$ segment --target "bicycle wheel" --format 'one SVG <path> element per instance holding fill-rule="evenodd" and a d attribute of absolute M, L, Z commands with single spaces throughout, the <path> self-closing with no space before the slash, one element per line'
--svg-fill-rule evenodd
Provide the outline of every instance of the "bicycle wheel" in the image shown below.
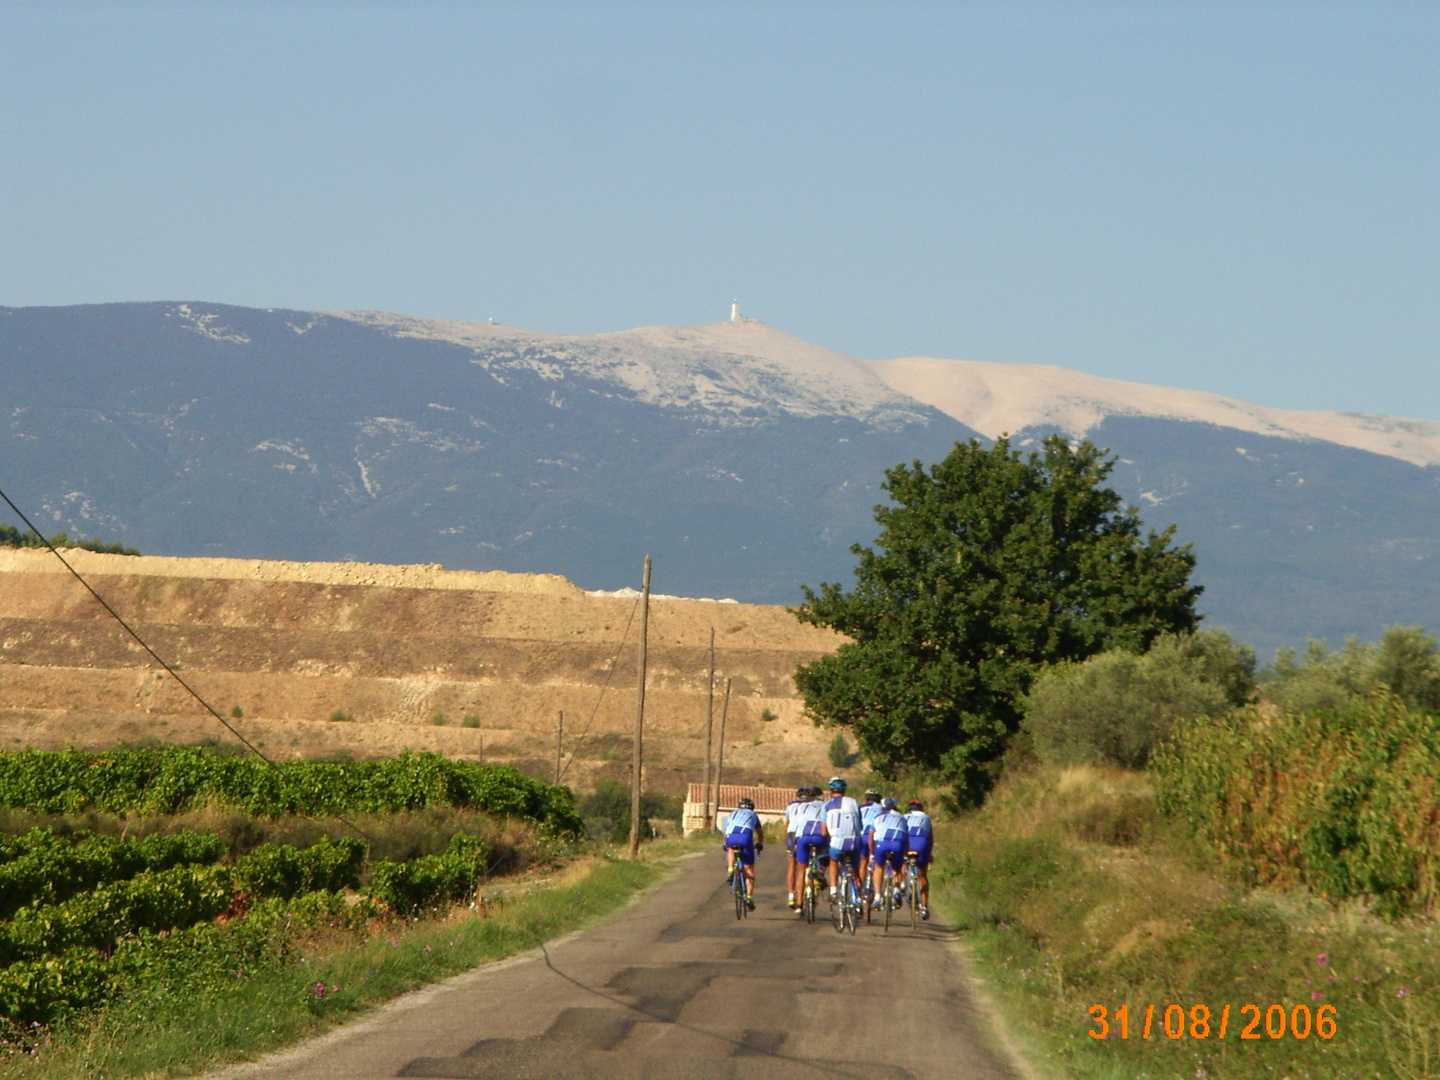
<path fill-rule="evenodd" d="M 882 884 L 882 891 L 880 900 L 883 910 L 883 920 L 884 930 L 887 934 L 890 926 L 893 903 L 894 882 L 893 871 L 887 868 Z"/>
<path fill-rule="evenodd" d="M 853 878 L 847 882 L 845 902 L 846 909 L 845 914 L 846 927 L 852 935 L 856 932 L 861 911 L 861 903 L 858 888 Z"/>
<path fill-rule="evenodd" d="M 802 908 L 805 920 L 812 925 L 816 919 L 816 909 L 817 893 L 813 881 L 807 881 L 802 901 Z"/>
<path fill-rule="evenodd" d="M 910 914 L 912 930 L 918 930 L 919 920 L 920 896 L 919 891 L 918 876 L 912 863 L 910 868 L 908 885 L 910 905 Z"/>

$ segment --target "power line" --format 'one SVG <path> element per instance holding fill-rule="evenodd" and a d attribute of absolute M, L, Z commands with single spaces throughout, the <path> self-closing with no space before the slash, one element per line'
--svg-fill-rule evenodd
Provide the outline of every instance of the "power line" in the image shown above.
<path fill-rule="evenodd" d="M 120 625 L 159 666 L 166 671 L 199 703 L 201 707 L 229 730 L 233 736 L 253 753 L 273 766 L 277 764 L 246 738 L 187 682 L 173 667 L 166 663 L 129 623 L 114 610 L 110 605 L 61 554 L 59 550 L 35 527 L 4 491 L 0 489 L 0 497 L 30 530 L 90 594 Z"/>

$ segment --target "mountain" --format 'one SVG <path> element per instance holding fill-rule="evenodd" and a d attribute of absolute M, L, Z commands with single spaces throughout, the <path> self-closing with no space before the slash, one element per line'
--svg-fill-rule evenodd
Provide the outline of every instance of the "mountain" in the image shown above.
<path fill-rule="evenodd" d="M 822 349 L 753 320 L 576 337 L 368 312 L 314 313 L 189 302 L 0 309 L 0 485 L 52 527 L 119 540 L 153 553 L 296 559 L 440 563 L 453 568 L 556 572 L 592 590 L 635 584 L 642 554 L 654 553 L 658 591 L 793 604 L 801 581 L 850 580 L 850 543 L 870 541 L 884 467 L 910 460 L 937 461 L 956 440 L 1010 434 L 1024 446 L 1053 431 L 1090 438 L 1117 454 L 1116 486 L 1155 526 L 1178 522 L 1180 539 L 1196 543 L 1206 612 L 1264 651 L 1314 634 L 1375 636 L 1386 622 L 1440 622 L 1440 422 L 1268 409 L 1208 394 L 1099 379 L 1060 368 L 912 358 L 869 362 Z"/>

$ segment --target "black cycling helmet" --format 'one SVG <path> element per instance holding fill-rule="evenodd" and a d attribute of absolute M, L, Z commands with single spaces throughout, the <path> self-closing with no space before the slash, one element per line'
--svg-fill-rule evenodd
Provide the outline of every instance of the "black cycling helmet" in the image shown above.
<path fill-rule="evenodd" d="M 804 798 L 808 796 L 810 789 L 808 786 L 802 786 L 797 788 L 795 793 L 797 798 Z"/>
<path fill-rule="evenodd" d="M 828 783 L 828 788 L 832 791 L 838 791 L 842 792 L 846 790 L 848 785 L 846 780 L 837 776 L 830 779 Z"/>
<path fill-rule="evenodd" d="M 747 797 L 743 797 L 738 800 L 738 807 L 746 809 L 753 810 L 755 806 L 753 799 Z"/>
<path fill-rule="evenodd" d="M 886 796 L 881 802 L 882 808 L 886 810 L 894 810 L 897 806 L 897 801 L 892 797 Z"/>

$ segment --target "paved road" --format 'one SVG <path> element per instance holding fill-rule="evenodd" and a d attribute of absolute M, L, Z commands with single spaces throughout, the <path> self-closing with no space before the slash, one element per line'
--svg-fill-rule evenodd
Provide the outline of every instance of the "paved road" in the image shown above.
<path fill-rule="evenodd" d="M 782 862 L 773 852 L 762 858 L 757 912 L 736 921 L 717 854 L 685 860 L 679 874 L 603 924 L 554 945 L 547 952 L 478 970 L 290 1054 L 225 1074 L 257 1080 L 368 1080 L 409 1077 L 479 1080 L 815 1080 L 823 1076 L 889 1080 L 1008 1080 L 1012 1075 L 977 1038 L 978 1022 L 955 953 L 941 927 L 923 923 L 920 932 L 862 927 L 855 936 L 837 934 L 827 921 L 805 926 L 784 905 Z"/>

